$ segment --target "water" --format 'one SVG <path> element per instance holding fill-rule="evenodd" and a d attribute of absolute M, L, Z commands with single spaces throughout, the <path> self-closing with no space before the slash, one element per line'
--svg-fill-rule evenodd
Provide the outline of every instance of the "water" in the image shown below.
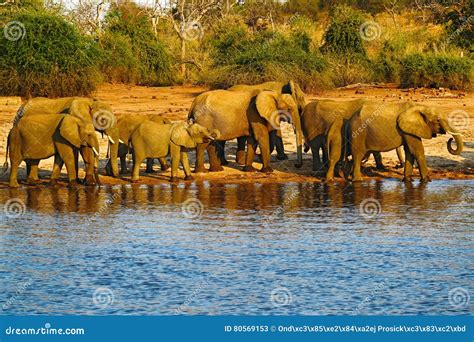
<path fill-rule="evenodd" d="M 0 190 L 0 203 L 9 203 L 10 213 L 2 212 L 0 227 L 0 301 L 2 314 L 85 314 L 89 315 L 118 314 L 164 315 L 181 314 L 305 315 L 472 314 L 473 278 L 473 181 L 434 181 L 426 185 L 407 186 L 397 181 L 386 180 L 356 185 L 326 185 L 307 183 L 268 184 L 214 184 L 205 182 L 190 184 L 147 186 L 125 186 L 69 189 L 29 188 Z"/>

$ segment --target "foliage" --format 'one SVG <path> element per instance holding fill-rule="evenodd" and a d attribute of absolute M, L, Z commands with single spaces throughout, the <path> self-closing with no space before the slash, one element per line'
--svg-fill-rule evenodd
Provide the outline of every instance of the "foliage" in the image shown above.
<path fill-rule="evenodd" d="M 339 5 L 334 8 L 331 14 L 331 21 L 324 35 L 324 43 L 321 48 L 322 53 L 330 53 L 343 55 L 348 58 L 354 59 L 367 54 L 363 45 L 363 41 L 360 32 L 360 28 L 364 21 L 363 13 L 350 7 L 343 5 Z"/>
<path fill-rule="evenodd" d="M 264 31 L 251 33 L 241 27 L 228 31 L 210 42 L 213 49 L 211 56 L 214 61 L 214 65 L 221 74 L 217 76 L 217 83 L 223 86 L 229 86 L 239 83 L 255 83 L 273 80 L 285 81 L 289 78 L 304 78 L 305 83 L 311 83 L 311 77 L 326 69 L 326 63 L 322 57 L 310 49 L 311 39 L 303 32 L 292 32 L 287 35 L 277 32 Z"/>
<path fill-rule="evenodd" d="M 0 23 L 3 28 L 6 24 L 17 25 L 16 31 L 11 33 L 18 39 L 7 39 L 7 34 L 0 35 L 0 43 L 2 50 L 0 57 L 0 94 L 6 95 L 37 96 L 52 96 L 85 95 L 93 91 L 99 78 L 97 70 L 99 52 L 95 42 L 79 33 L 76 28 L 60 17 L 48 13 L 42 10 L 18 11 L 0 12 Z"/>
<path fill-rule="evenodd" d="M 125 4 L 114 6 L 108 14 L 106 18 L 106 34 L 103 40 L 103 45 L 106 55 L 118 57 L 120 64 L 116 66 L 116 60 L 112 59 L 105 59 L 102 65 L 102 70 L 114 70 L 116 80 L 132 80 L 138 84 L 153 85 L 169 84 L 172 80 L 172 72 L 171 57 L 165 48 L 163 43 L 155 36 L 147 16 L 140 12 L 139 7 L 132 3 L 125 3 Z M 118 70 L 123 70 L 124 74 L 119 75 Z M 126 67 L 133 67 L 128 71 Z"/>
<path fill-rule="evenodd" d="M 470 59 L 446 55 L 434 55 L 410 54 L 401 60 L 401 87 L 417 87 L 421 86 L 428 87 L 447 87 L 455 89 L 462 89 L 467 88 L 470 82 L 470 78 L 472 67 L 472 62 Z"/>

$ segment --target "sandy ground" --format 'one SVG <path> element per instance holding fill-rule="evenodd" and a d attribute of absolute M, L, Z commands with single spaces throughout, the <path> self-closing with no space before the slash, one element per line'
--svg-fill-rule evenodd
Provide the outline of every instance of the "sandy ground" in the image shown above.
<path fill-rule="evenodd" d="M 307 95 L 307 101 L 323 98 L 342 100 L 365 98 L 389 102 L 411 100 L 427 105 L 437 106 L 443 112 L 450 113 L 455 126 L 464 134 L 464 152 L 459 156 L 450 155 L 445 147 L 449 136 L 439 136 L 434 139 L 424 141 L 425 151 L 431 179 L 474 179 L 474 94 L 442 89 L 418 89 L 402 90 L 389 85 L 360 85 Z M 185 120 L 190 106 L 195 96 L 208 89 L 195 86 L 145 87 L 103 84 L 96 93 L 96 97 L 111 103 L 117 116 L 135 113 L 145 114 L 150 113 L 161 114 L 172 120 Z M 311 169 L 311 161 L 312 157 L 310 153 L 304 155 L 305 162 L 303 168 L 297 170 L 294 166 L 296 158 L 295 138 L 290 125 L 285 125 L 283 129 L 285 148 L 291 160 L 281 162 L 272 157 L 272 166 L 275 171 L 270 175 L 259 173 L 243 173 L 240 166 L 234 164 L 236 142 L 227 143 L 226 152 L 230 165 L 221 172 L 195 174 L 195 180 L 208 180 L 214 182 L 321 182 L 320 178 L 315 177 Z M 5 142 L 13 118 L 22 100 L 18 97 L 0 97 L 0 157 L 3 163 L 5 156 Z M 376 172 L 373 167 L 373 160 L 368 161 L 364 171 L 367 177 L 386 178 L 402 178 L 403 169 L 396 169 L 397 159 L 395 151 L 383 153 L 384 164 L 389 168 L 388 172 Z M 156 164 L 154 173 L 150 175 L 142 173 L 141 184 L 152 184 L 169 181 L 170 172 L 161 172 Z M 105 176 L 101 177 L 103 184 L 126 184 L 130 182 L 130 175 L 125 175 L 120 180 Z M 41 178 L 48 178 L 52 167 L 52 158 L 41 162 Z M 107 140 L 101 138 L 101 167 L 106 164 Z M 6 187 L 8 174 L 0 174 L 0 187 Z M 20 174 L 20 180 L 25 179 L 25 173 L 23 168 Z M 194 162 L 194 153 L 190 153 L 190 158 Z M 254 163 L 256 169 L 262 166 L 258 163 Z"/>

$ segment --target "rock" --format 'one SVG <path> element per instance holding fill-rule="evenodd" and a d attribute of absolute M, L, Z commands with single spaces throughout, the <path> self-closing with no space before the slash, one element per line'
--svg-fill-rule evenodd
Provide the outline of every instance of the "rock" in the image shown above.
<path fill-rule="evenodd" d="M 355 94 L 365 94 L 365 92 L 359 89 L 355 91 Z"/>

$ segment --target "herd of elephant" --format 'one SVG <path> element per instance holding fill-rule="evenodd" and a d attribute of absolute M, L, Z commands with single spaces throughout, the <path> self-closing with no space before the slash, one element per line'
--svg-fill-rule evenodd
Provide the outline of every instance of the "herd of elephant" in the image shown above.
<path fill-rule="evenodd" d="M 6 157 L 11 165 L 9 186 L 18 187 L 17 172 L 22 161 L 26 162 L 28 184 L 39 182 L 38 171 L 39 160 L 55 156 L 51 180 L 53 184 L 59 179 L 63 163 L 66 167 L 70 186 L 78 183 L 78 154 L 82 156 L 86 174 L 84 184 L 89 185 L 100 184 L 98 169 L 99 165 L 99 144 L 96 132 L 104 133 L 109 140 L 107 174 L 116 177 L 127 171 L 126 156 L 130 152 L 133 158 L 132 182 L 139 181 L 140 164 L 147 158 L 147 171 L 152 171 L 154 158 L 159 159 L 162 170 L 168 169 L 167 156 L 171 158 L 171 181 L 178 181 L 179 164 L 183 167 L 186 181 L 192 178 L 187 152 L 196 149 L 195 172 L 205 172 L 205 151 L 207 150 L 211 171 L 221 171 L 227 162 L 225 155 L 225 141 L 237 139 L 236 163 L 244 166 L 242 171 L 256 171 L 252 165 L 259 145 L 263 173 L 271 172 L 270 155 L 276 147 L 278 160 L 287 159 L 281 135 L 280 124 L 283 120 L 292 124 L 295 133 L 297 161 L 295 167 L 300 168 L 303 163 L 303 146 L 312 151 L 313 171 L 325 171 L 325 180 L 330 181 L 349 165 L 348 173 L 352 172 L 352 181 L 362 181 L 361 164 L 372 153 L 379 169 L 383 167 L 380 153 L 396 149 L 401 163 L 404 164 L 404 180 L 411 180 L 415 159 L 419 168 L 422 181 L 429 181 L 422 139 L 430 139 L 439 134 L 451 134 L 454 138 L 457 147 L 452 146 L 453 138 L 449 139 L 447 146 L 449 153 L 459 155 L 463 150 L 462 134 L 450 125 L 446 115 L 442 115 L 434 108 L 408 102 L 390 103 L 361 99 L 346 101 L 318 100 L 306 103 L 304 94 L 298 84 L 292 81 L 287 83 L 269 82 L 257 85 L 240 85 L 224 90 L 207 91 L 194 99 L 186 122 L 171 122 L 159 115 L 124 115 L 117 120 L 110 106 L 103 101 L 89 98 L 73 97 L 54 99 L 34 98 L 24 102 L 18 111 L 8 138 Z M 119 173 L 118 158 L 121 168 Z"/>

